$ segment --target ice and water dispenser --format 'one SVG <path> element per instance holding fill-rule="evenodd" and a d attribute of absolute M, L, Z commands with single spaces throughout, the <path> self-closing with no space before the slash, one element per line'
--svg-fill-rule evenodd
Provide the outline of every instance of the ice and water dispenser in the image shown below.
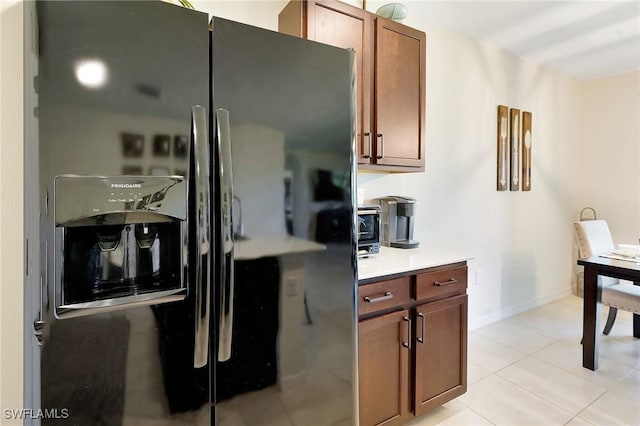
<path fill-rule="evenodd" d="M 185 272 L 187 235 L 187 183 L 182 177 L 104 177 L 63 175 L 55 177 L 55 248 L 56 264 L 55 300 L 56 316 L 60 318 L 85 315 L 133 306 L 154 304 L 184 299 L 187 291 Z"/>

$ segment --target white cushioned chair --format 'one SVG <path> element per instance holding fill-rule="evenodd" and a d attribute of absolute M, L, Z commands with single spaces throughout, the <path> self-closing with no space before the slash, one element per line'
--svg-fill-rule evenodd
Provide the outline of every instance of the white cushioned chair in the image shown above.
<path fill-rule="evenodd" d="M 608 277 L 598 276 L 598 281 L 602 288 L 601 299 L 601 303 L 609 307 L 609 312 L 606 324 L 602 333 L 608 335 L 614 323 L 618 309 L 632 312 L 636 314 L 640 314 L 640 286 L 636 286 L 628 282 Z M 615 247 L 607 222 L 603 220 L 588 220 L 574 223 L 576 241 L 579 249 L 579 254 L 580 258 L 585 258 L 609 252 L 615 249 Z"/>

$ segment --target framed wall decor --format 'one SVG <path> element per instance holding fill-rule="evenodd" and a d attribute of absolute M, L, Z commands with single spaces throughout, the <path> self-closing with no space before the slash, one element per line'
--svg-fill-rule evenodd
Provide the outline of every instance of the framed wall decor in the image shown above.
<path fill-rule="evenodd" d="M 142 134 L 138 134 L 123 132 L 121 135 L 121 140 L 122 154 L 124 158 L 131 158 L 142 157 L 144 149 L 144 137 Z"/>
<path fill-rule="evenodd" d="M 163 135 L 155 135 L 153 141 L 153 155 L 156 156 L 165 157 L 169 156 L 170 152 L 171 143 L 171 139 L 170 135 L 166 135 L 162 134 Z"/>
<path fill-rule="evenodd" d="M 497 191 L 506 191 L 509 187 L 509 149 L 508 130 L 509 126 L 508 115 L 508 107 L 503 105 L 498 105 L 497 124 Z"/>
<path fill-rule="evenodd" d="M 188 144 L 189 140 L 187 136 L 183 135 L 174 135 L 174 145 L 173 154 L 175 158 L 187 158 Z"/>
<path fill-rule="evenodd" d="M 522 111 L 522 150 L 521 148 L 522 155 L 522 191 L 531 191 L 531 161 L 532 157 L 531 155 L 532 133 L 532 113 L 527 111 Z"/>
<path fill-rule="evenodd" d="M 520 117 L 520 109 L 510 108 L 510 144 L 509 148 L 510 174 L 510 191 L 518 191 L 520 188 Z"/>

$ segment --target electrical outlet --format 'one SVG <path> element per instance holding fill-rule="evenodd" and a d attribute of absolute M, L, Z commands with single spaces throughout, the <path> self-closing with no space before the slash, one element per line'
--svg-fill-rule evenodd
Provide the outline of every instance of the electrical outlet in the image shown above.
<path fill-rule="evenodd" d="M 357 189 L 357 204 L 359 205 L 363 205 L 364 203 L 364 189 L 359 187 Z"/>
<path fill-rule="evenodd" d="M 475 272 L 475 285 L 478 286 L 480 285 L 481 272 L 478 268 Z"/>

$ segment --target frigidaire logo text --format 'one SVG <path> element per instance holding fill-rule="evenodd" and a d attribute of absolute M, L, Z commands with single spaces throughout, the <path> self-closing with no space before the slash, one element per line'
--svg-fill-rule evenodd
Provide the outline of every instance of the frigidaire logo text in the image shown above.
<path fill-rule="evenodd" d="M 141 188 L 142 185 L 139 183 L 111 183 L 111 188 Z"/>

